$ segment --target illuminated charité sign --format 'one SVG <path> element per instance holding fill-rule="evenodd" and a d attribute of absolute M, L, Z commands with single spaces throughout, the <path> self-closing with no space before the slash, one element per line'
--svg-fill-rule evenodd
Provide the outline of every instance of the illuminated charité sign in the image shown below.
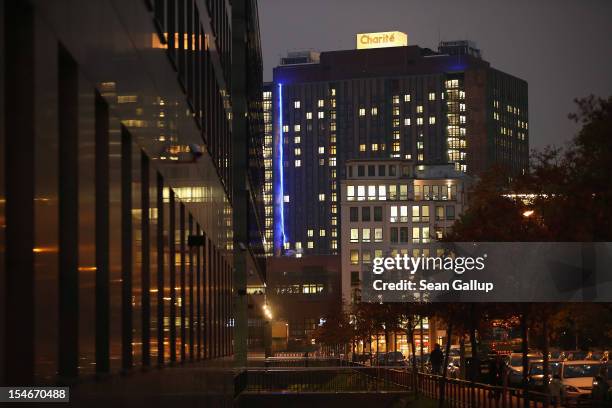
<path fill-rule="evenodd" d="M 405 33 L 397 31 L 393 31 L 391 32 L 365 33 L 360 33 L 356 35 L 356 39 L 357 49 L 364 49 L 379 48 L 392 47 L 407 46 L 407 36 Z"/>

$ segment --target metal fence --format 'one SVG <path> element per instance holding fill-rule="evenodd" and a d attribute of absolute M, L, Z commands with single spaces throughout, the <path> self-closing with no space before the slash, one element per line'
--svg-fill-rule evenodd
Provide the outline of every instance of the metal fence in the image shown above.
<path fill-rule="evenodd" d="M 411 372 L 375 367 L 345 366 L 343 367 L 301 367 L 279 368 L 249 368 L 246 372 L 246 385 L 244 391 L 260 393 L 265 392 L 291 392 L 300 393 L 323 392 L 391 392 L 412 392 L 411 381 Z"/>
<path fill-rule="evenodd" d="M 418 373 L 418 388 L 420 393 L 430 398 L 438 400 L 443 392 L 447 407 L 454 408 L 522 408 L 526 407 L 533 408 L 551 408 L 564 407 L 579 408 L 583 407 L 596 408 L 612 408 L 612 401 L 593 401 L 590 397 L 570 399 L 563 401 L 553 397 L 549 394 L 540 392 L 473 382 L 457 379 L 444 379 L 440 376 L 422 373 Z"/>
<path fill-rule="evenodd" d="M 258 393 L 323 393 L 327 392 L 340 393 L 368 393 L 389 392 L 414 393 L 415 389 L 422 395 L 438 401 L 443 393 L 446 407 L 453 408 L 543 408 L 571 407 L 612 408 L 609 402 L 592 401 L 589 397 L 575 400 L 559 401 L 545 393 L 448 378 L 419 372 L 415 377 L 409 367 L 395 367 L 369 366 L 335 358 L 282 358 L 268 358 L 249 363 L 249 367 L 237 377 L 237 392 Z"/>
<path fill-rule="evenodd" d="M 532 392 L 526 393 L 522 390 L 479 383 L 456 379 L 443 379 L 441 376 L 419 373 L 418 380 L 420 393 L 433 399 L 439 399 L 443 391 L 447 407 L 456 408 L 472 407 L 487 408 L 520 408 L 528 406 L 532 408 L 556 408 L 558 403 L 547 394 Z"/>
<path fill-rule="evenodd" d="M 248 367 L 282 368 L 293 367 L 335 367 L 348 366 L 352 364 L 351 362 L 335 357 L 306 357 L 302 356 L 280 357 L 269 357 L 251 358 L 248 362 Z"/>

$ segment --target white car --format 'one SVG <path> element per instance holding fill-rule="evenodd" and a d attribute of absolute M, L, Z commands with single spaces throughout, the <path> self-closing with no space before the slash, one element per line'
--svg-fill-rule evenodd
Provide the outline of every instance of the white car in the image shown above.
<path fill-rule="evenodd" d="M 561 367 L 559 371 L 562 388 L 562 397 L 564 401 L 582 398 L 590 398 L 592 389 L 593 378 L 600 373 L 601 367 L 601 363 L 596 361 L 584 360 L 573 360 L 571 361 L 565 361 L 561 363 Z"/>

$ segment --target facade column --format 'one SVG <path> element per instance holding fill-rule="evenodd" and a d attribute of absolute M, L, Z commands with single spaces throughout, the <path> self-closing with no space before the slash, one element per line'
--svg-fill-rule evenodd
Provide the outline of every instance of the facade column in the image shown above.
<path fill-rule="evenodd" d="M 233 113 L 232 118 L 232 162 L 233 166 L 232 189 L 233 219 L 233 306 L 235 320 L 234 335 L 234 357 L 235 365 L 239 367 L 245 367 L 247 362 L 248 310 L 248 300 L 246 292 L 247 278 L 247 263 L 249 238 L 248 233 L 248 198 L 247 183 L 248 153 L 247 78 L 247 49 L 246 0 L 237 0 L 232 3 L 232 60 L 231 89 Z"/>

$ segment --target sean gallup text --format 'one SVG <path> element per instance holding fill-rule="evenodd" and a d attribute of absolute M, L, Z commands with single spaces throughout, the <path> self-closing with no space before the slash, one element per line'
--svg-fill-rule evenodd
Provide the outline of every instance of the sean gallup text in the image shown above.
<path fill-rule="evenodd" d="M 385 282 L 382 280 L 374 280 L 372 284 L 374 290 L 379 291 L 438 291 L 442 292 L 447 291 L 461 291 L 482 292 L 487 293 L 493 290 L 494 286 L 493 282 L 479 281 L 474 279 L 470 280 L 454 280 L 450 282 L 430 282 L 424 279 L 418 281 L 418 282 L 403 279 L 396 282 Z"/>

